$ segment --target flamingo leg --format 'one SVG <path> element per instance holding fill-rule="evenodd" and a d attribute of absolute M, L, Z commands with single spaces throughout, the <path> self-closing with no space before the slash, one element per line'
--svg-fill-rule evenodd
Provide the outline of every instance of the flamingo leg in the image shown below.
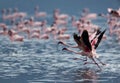
<path fill-rule="evenodd" d="M 84 58 L 86 59 L 77 58 L 73 58 L 74 60 L 78 60 L 87 61 L 87 57 Z"/>
<path fill-rule="evenodd" d="M 94 64 L 96 63 L 89 62 L 85 62 L 84 65 L 89 64 Z"/>
<path fill-rule="evenodd" d="M 82 56 L 82 52 L 77 52 L 67 48 L 63 48 L 62 50 L 66 50 L 70 52 L 72 52 L 76 54 L 81 54 Z"/>
<path fill-rule="evenodd" d="M 102 62 L 99 58 L 95 58 L 103 65 L 107 65 L 106 64 Z"/>
<path fill-rule="evenodd" d="M 101 68 L 95 60 L 94 58 L 90 58 L 93 60 L 94 64 L 96 64 L 101 71 L 102 69 Z"/>
<path fill-rule="evenodd" d="M 87 61 L 87 55 L 84 60 L 85 61 Z"/>
<path fill-rule="evenodd" d="M 84 62 L 84 59 L 76 58 L 72 58 L 75 60 L 83 60 Z"/>
<path fill-rule="evenodd" d="M 62 50 L 66 50 L 70 52 L 74 52 L 73 53 L 82 55 L 82 52 L 77 52 L 67 48 L 63 48 Z M 80 60 L 87 61 L 87 57 L 86 55 L 85 59 L 75 58 L 73 59 L 76 60 Z"/>

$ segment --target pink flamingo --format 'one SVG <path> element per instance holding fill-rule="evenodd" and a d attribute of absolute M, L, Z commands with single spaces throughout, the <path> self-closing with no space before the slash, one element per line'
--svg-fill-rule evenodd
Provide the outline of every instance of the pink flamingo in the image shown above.
<path fill-rule="evenodd" d="M 109 31 L 110 35 L 113 34 L 113 30 L 115 26 L 117 26 L 116 22 L 117 24 L 117 19 L 116 18 L 112 18 L 108 20 Z"/>
<path fill-rule="evenodd" d="M 31 38 L 36 38 L 40 39 L 40 33 L 37 32 L 33 32 L 30 37 Z"/>
<path fill-rule="evenodd" d="M 39 29 L 35 28 L 37 29 L 33 29 L 31 30 L 31 34 L 30 38 L 34 38 L 43 39 L 49 39 L 49 35 L 46 33 L 41 34 L 40 31 L 40 29 Z"/>
<path fill-rule="evenodd" d="M 116 10 L 115 10 L 111 8 L 106 9 L 108 10 L 109 14 L 115 17 L 120 17 L 120 9 Z"/>
<path fill-rule="evenodd" d="M 58 36 L 57 34 L 56 39 L 61 40 L 63 40 L 70 39 L 70 35 L 69 34 L 65 34 L 65 31 L 67 30 L 62 29 L 58 31 Z"/>
<path fill-rule="evenodd" d="M 57 31 L 57 25 L 54 23 L 49 27 L 44 26 L 43 28 L 43 32 L 50 34 L 51 33 L 55 31 Z"/>
<path fill-rule="evenodd" d="M 14 15 L 15 19 L 20 18 L 21 20 L 27 16 L 27 13 L 23 12 L 18 12 L 18 8 L 15 8 L 14 10 L 13 17 Z"/>
<path fill-rule="evenodd" d="M 90 13 L 87 15 L 83 17 L 86 19 L 96 19 L 97 18 L 97 14 L 95 13 Z"/>
<path fill-rule="evenodd" d="M 10 20 L 14 19 L 13 15 L 11 13 L 11 8 L 7 9 L 8 10 L 4 9 L 2 11 L 2 19 L 5 20 Z"/>
<path fill-rule="evenodd" d="M 77 54 L 81 54 L 79 55 L 85 56 L 91 59 L 94 63 L 91 64 L 96 64 L 100 69 L 101 71 L 101 68 L 95 60 L 95 58 L 99 61 L 100 61 L 100 62 L 103 66 L 104 65 L 106 64 L 102 63 L 98 58 L 98 56 L 95 49 L 97 48 L 102 38 L 104 33 L 105 33 L 106 30 L 102 31 L 104 32 L 97 31 L 95 35 L 92 39 L 90 38 L 89 37 L 88 31 L 86 30 L 84 30 L 81 36 L 78 36 L 78 35 L 74 33 L 73 37 L 74 37 L 75 42 L 77 43 L 77 46 L 72 46 L 72 47 L 81 49 L 83 51 L 81 52 L 76 52 L 67 48 L 63 48 L 63 50 L 65 50 L 76 53 Z M 66 45 L 65 43 L 61 42 L 58 42 L 65 45 Z M 85 64 L 91 63 L 89 62 L 85 62 Z M 67 45 L 67 46 L 71 46 L 69 45 Z"/>
<path fill-rule="evenodd" d="M 29 20 L 28 24 L 31 26 L 36 27 L 38 27 L 42 26 L 43 22 L 39 21 L 34 21 L 34 18 L 32 16 Z"/>
<path fill-rule="evenodd" d="M 7 28 L 3 28 L 3 29 L 4 30 L 0 31 L 0 35 L 7 35 L 8 33 Z"/>
<path fill-rule="evenodd" d="M 15 33 L 11 30 L 8 30 L 8 34 L 10 38 L 11 41 L 18 41 L 22 42 L 24 38 L 24 37 L 17 34 L 13 34 Z"/>
<path fill-rule="evenodd" d="M 4 28 L 2 29 L 7 28 L 7 25 L 4 23 L 0 23 L 0 28 Z"/>
<path fill-rule="evenodd" d="M 18 31 L 19 32 L 23 32 L 28 35 L 28 40 L 30 37 L 30 27 L 29 29 L 26 25 L 25 27 L 26 24 L 16 24 L 18 25 L 14 28 L 13 29 Z"/>
<path fill-rule="evenodd" d="M 55 9 L 54 12 L 54 18 L 58 20 L 59 18 L 59 20 L 63 20 L 68 19 L 69 16 L 66 14 L 60 14 L 60 10 L 59 9 Z"/>
<path fill-rule="evenodd" d="M 39 12 L 39 6 L 36 6 L 35 9 L 35 16 L 36 18 L 41 17 L 46 17 L 47 15 L 47 13 L 45 12 Z"/>
<path fill-rule="evenodd" d="M 89 13 L 89 9 L 87 8 L 85 8 L 83 9 L 82 18 L 87 19 L 96 19 L 97 18 L 97 14 L 95 13 Z"/>
<path fill-rule="evenodd" d="M 56 23 L 54 23 L 50 29 L 52 31 L 49 33 L 52 33 L 54 37 L 54 39 L 60 39 L 58 40 L 66 39 L 70 39 L 70 35 L 69 34 L 65 34 L 65 33 L 67 30 L 67 28 L 65 27 L 60 27 L 60 29 L 58 29 L 58 26 L 57 28 Z"/>
<path fill-rule="evenodd" d="M 65 26 L 69 23 L 65 20 L 58 19 L 54 21 L 57 26 L 62 25 L 63 25 Z"/>
<path fill-rule="evenodd" d="M 49 35 L 47 34 L 43 34 L 39 37 L 42 39 L 49 39 Z"/>
<path fill-rule="evenodd" d="M 80 21 L 75 19 L 75 16 L 72 16 L 71 19 L 73 28 L 74 27 L 76 27 L 82 23 Z"/>

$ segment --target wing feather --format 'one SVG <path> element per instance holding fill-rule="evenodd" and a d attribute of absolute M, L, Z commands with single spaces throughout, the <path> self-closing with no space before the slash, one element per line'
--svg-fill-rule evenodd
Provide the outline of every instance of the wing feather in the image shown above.
<path fill-rule="evenodd" d="M 101 41 L 101 40 L 103 36 L 106 31 L 106 29 L 102 32 L 101 33 L 98 37 L 98 40 L 96 44 L 95 45 L 95 49 L 96 49 Z"/>
<path fill-rule="evenodd" d="M 90 49 L 88 50 L 92 50 L 92 47 L 90 42 L 89 39 L 88 31 L 86 30 L 84 30 L 81 36 L 82 38 L 83 43 Z"/>

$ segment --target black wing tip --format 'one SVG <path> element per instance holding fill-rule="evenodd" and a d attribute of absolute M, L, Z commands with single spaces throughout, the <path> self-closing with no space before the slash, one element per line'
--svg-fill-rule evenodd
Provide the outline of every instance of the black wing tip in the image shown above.
<path fill-rule="evenodd" d="M 89 37 L 87 29 L 86 31 L 85 29 L 82 33 L 81 37 L 84 39 L 88 38 L 86 39 L 90 38 Z"/>
<path fill-rule="evenodd" d="M 84 30 L 81 37 L 82 37 L 82 39 L 85 45 L 91 50 L 92 50 L 92 47 L 89 41 L 89 35 L 87 30 Z"/>
<path fill-rule="evenodd" d="M 73 38 L 79 40 L 80 38 L 81 37 L 77 35 L 79 34 L 73 33 Z"/>
<path fill-rule="evenodd" d="M 98 29 L 96 35 L 99 35 L 101 33 L 100 29 Z"/>
<path fill-rule="evenodd" d="M 87 33 L 88 35 L 88 31 L 87 30 L 83 30 L 83 33 L 86 34 Z"/>
<path fill-rule="evenodd" d="M 103 36 L 107 29 L 106 28 L 103 32 L 102 31 L 100 35 L 99 35 L 97 43 L 95 45 L 95 50 L 97 48 L 103 37 Z"/>
<path fill-rule="evenodd" d="M 102 32 L 105 33 L 107 29 L 106 29 Z"/>
<path fill-rule="evenodd" d="M 76 36 L 78 34 L 74 33 L 73 32 L 73 36 Z"/>

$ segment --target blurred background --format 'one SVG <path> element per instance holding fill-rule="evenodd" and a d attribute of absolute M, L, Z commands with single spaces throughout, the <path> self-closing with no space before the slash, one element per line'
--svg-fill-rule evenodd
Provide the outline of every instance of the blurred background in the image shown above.
<path fill-rule="evenodd" d="M 20 11 L 29 12 L 27 13 L 32 14 L 34 11 L 34 7 L 37 5 L 39 5 L 41 11 L 45 11 L 51 14 L 55 8 L 59 8 L 62 11 L 66 13 L 73 14 L 79 14 L 83 8 L 88 8 L 92 11 L 90 12 L 95 12 L 102 13 L 100 12 L 104 13 L 107 13 L 107 8 L 112 7 L 114 9 L 118 9 L 120 6 L 120 0 L 99 0 L 101 1 L 95 0 L 74 0 L 76 1 L 72 0 L 67 1 L 63 0 L 50 0 L 52 1 L 48 0 L 16 0 L 18 1 L 14 0 L 0 0 L 0 10 L 4 8 L 15 8 L 15 7 L 19 8 Z"/>

